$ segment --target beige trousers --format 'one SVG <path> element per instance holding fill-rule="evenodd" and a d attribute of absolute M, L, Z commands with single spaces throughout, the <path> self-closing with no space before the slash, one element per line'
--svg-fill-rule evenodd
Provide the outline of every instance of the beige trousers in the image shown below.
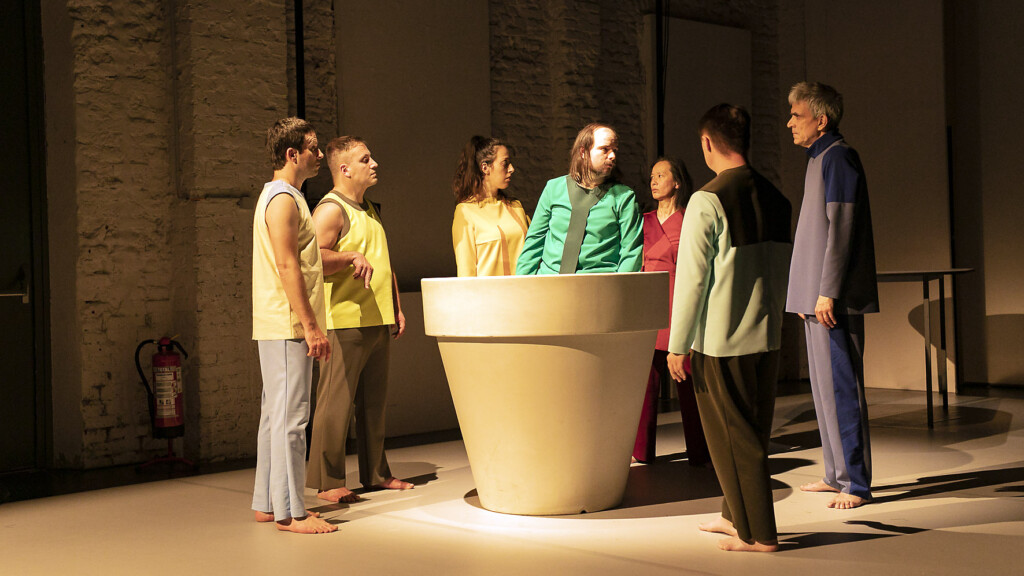
<path fill-rule="evenodd" d="M 332 353 L 330 361 L 321 365 L 306 474 L 306 487 L 323 491 L 346 486 L 345 448 L 351 417 L 355 417 L 359 473 L 361 485 L 368 487 L 382 483 L 392 476 L 384 450 L 385 418 L 390 340 L 389 325 L 327 331 Z"/>

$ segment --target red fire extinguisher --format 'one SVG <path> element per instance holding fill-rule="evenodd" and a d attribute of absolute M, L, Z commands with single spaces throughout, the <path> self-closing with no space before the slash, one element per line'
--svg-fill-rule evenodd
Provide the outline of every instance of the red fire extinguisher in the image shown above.
<path fill-rule="evenodd" d="M 135 355 L 135 361 L 137 369 L 148 396 L 150 416 L 154 438 L 176 438 L 184 435 L 183 393 L 181 367 L 181 357 L 173 348 L 177 348 L 187 359 L 188 355 L 179 342 L 163 336 L 160 340 L 144 340 L 138 345 Z M 140 362 L 140 352 L 148 344 L 156 344 L 159 350 L 152 357 L 152 386 L 147 379 Z"/>

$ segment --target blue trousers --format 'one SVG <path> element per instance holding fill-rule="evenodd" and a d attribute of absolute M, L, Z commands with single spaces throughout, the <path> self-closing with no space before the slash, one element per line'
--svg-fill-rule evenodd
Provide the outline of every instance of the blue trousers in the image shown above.
<path fill-rule="evenodd" d="M 839 491 L 867 499 L 871 499 L 871 463 L 867 405 L 864 388 L 863 368 L 864 321 L 861 315 L 837 316 L 837 324 L 831 331 L 822 325 L 810 314 L 805 321 L 805 326 L 812 393 L 822 444 L 825 468 L 824 482 Z"/>
<path fill-rule="evenodd" d="M 276 522 L 307 515 L 303 496 L 305 477 L 305 452 L 306 448 L 305 429 L 308 421 L 313 359 L 307 356 L 308 347 L 304 339 L 259 341 L 258 345 L 263 383 L 259 429 L 256 473 L 252 506 L 253 510 L 273 513 Z"/>

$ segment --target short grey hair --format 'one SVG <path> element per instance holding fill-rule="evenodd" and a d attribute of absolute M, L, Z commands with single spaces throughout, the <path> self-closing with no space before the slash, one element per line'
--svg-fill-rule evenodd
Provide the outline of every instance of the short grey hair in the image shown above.
<path fill-rule="evenodd" d="M 788 98 L 790 105 L 800 102 L 806 102 L 815 118 L 824 115 L 828 118 L 827 129 L 833 131 L 837 130 L 843 115 L 843 97 L 836 89 L 828 85 L 816 82 L 805 82 L 796 83 L 791 89 Z"/>

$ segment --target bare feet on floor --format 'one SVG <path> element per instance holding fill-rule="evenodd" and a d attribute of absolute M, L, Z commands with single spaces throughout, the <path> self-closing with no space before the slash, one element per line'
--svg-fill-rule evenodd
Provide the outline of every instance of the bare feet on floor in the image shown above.
<path fill-rule="evenodd" d="M 774 552 L 778 550 L 778 544 L 765 544 L 754 542 L 749 544 L 741 540 L 737 537 L 723 539 L 718 542 L 718 547 L 723 550 L 730 551 L 768 552 Z"/>
<path fill-rule="evenodd" d="M 858 507 L 868 502 L 866 499 L 847 493 L 840 493 L 831 500 L 827 505 L 829 508 L 840 509 L 850 509 Z"/>
<path fill-rule="evenodd" d="M 725 534 L 735 538 L 737 536 L 737 532 L 732 523 L 722 517 L 719 517 L 714 520 L 709 522 L 699 524 L 698 527 L 701 531 Z"/>
<path fill-rule="evenodd" d="M 352 503 L 360 501 L 360 497 L 350 490 L 344 487 L 332 489 L 318 492 L 316 496 L 320 499 L 336 503 Z"/>
<path fill-rule="evenodd" d="M 274 520 L 274 516 L 272 512 L 268 512 L 254 511 L 255 517 L 255 522 L 270 522 Z M 307 510 L 307 514 L 315 518 L 319 517 L 319 514 L 315 512 Z"/>
<path fill-rule="evenodd" d="M 300 519 L 294 518 L 274 523 L 278 530 L 302 534 L 315 534 L 328 533 L 337 531 L 337 527 L 329 523 L 318 517 L 309 515 Z"/>
<path fill-rule="evenodd" d="M 391 490 L 405 490 L 414 488 L 414 484 L 400 480 L 394 477 L 392 477 L 387 480 L 375 486 L 379 488 Z"/>
<path fill-rule="evenodd" d="M 801 491 L 812 492 L 840 492 L 837 489 L 829 485 L 823 481 L 819 481 L 815 482 L 803 484 L 799 487 Z"/>

